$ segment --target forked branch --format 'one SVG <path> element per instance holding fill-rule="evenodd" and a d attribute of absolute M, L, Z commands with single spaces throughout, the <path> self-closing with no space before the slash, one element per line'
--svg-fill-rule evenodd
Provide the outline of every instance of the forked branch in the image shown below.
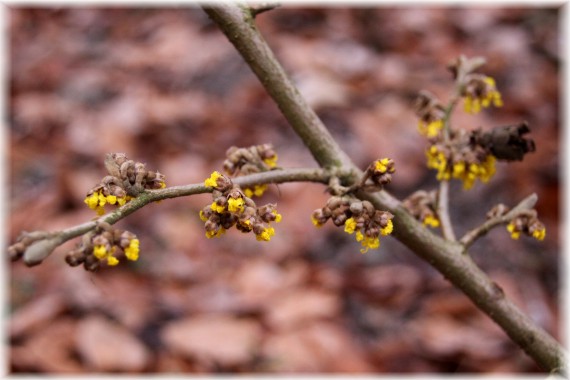
<path fill-rule="evenodd" d="M 377 208 L 390 211 L 394 216 L 394 236 L 419 256 L 436 268 L 452 283 L 466 294 L 475 304 L 498 324 L 509 336 L 517 344 L 543 368 L 549 371 L 559 373 L 564 372 L 565 363 L 563 350 L 556 340 L 536 324 L 507 298 L 500 287 L 487 276 L 464 252 L 464 246 L 456 242 L 447 241 L 430 232 L 403 208 L 400 202 L 385 191 L 380 191 L 374 194 L 358 191 L 357 197 L 371 201 Z M 254 24 L 254 17 L 246 6 L 233 4 L 203 5 L 204 10 L 219 27 L 243 57 L 280 109 L 295 131 L 310 150 L 313 156 L 322 167 L 342 167 L 348 175 L 343 177 L 343 186 L 351 186 L 359 183 L 362 173 L 340 148 L 321 121 L 299 93 L 288 77 Z M 472 238 L 465 238 L 464 243 L 470 244 Z"/>

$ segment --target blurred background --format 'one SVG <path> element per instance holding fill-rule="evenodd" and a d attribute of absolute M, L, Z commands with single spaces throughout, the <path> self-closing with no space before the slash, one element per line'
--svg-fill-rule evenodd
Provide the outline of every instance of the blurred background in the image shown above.
<path fill-rule="evenodd" d="M 438 273 L 392 237 L 382 239 L 380 248 L 363 255 L 353 237 L 330 225 L 315 230 L 310 221 L 311 210 L 322 207 L 327 198 L 322 185 L 294 183 L 271 187 L 258 203 L 276 202 L 283 217 L 271 242 L 257 242 L 253 236 L 232 230 L 219 239 L 206 239 L 198 211 L 212 200 L 209 194 L 169 200 L 150 205 L 116 225 L 137 234 L 141 242 L 141 259 L 91 273 L 65 265 L 64 255 L 77 241 L 67 242 L 41 265 L 29 269 L 20 262 L 8 264 L 9 371 L 13 373 L 109 373 L 533 373 L 541 370 L 487 317 Z M 314 161 L 244 62 L 201 9 L 183 5 L 169 8 L 7 7 L 9 56 L 8 95 L 9 243 L 23 230 L 57 230 L 90 220 L 95 215 L 83 202 L 86 192 L 106 174 L 102 162 L 106 152 L 125 152 L 132 160 L 146 162 L 147 168 L 165 173 L 168 186 L 202 182 L 214 170 L 220 170 L 228 147 L 273 143 L 282 167 L 316 167 Z M 533 191 L 539 195 L 537 210 L 548 231 L 543 243 L 525 236 L 515 242 L 504 228 L 495 229 L 471 248 L 472 257 L 536 323 L 558 338 L 560 321 L 559 165 L 561 37 L 559 33 L 559 8 L 443 7 L 297 8 L 286 5 L 257 17 L 257 25 L 289 74 L 345 151 L 362 168 L 378 157 L 392 157 L 398 169 L 388 190 L 401 199 L 420 189 L 436 189 L 435 173 L 425 167 L 426 140 L 417 133 L 412 103 L 419 90 L 428 89 L 446 102 L 453 84 L 445 65 L 461 54 L 488 58 L 482 72 L 495 78 L 505 105 L 473 116 L 457 110 L 451 122 L 468 130 L 528 121 L 538 149 L 522 162 L 497 164 L 497 173 L 490 183 L 464 191 L 458 181 L 451 184 L 452 217 L 459 235 L 483 222 L 487 211 L 498 202 L 512 207 Z"/>

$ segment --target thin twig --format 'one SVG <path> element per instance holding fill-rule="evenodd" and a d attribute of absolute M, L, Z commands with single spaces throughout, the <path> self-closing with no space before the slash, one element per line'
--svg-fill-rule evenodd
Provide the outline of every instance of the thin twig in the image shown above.
<path fill-rule="evenodd" d="M 437 214 L 441 225 L 442 231 L 444 238 L 450 241 L 455 241 L 456 239 L 454 231 L 452 225 L 450 217 L 448 203 L 449 205 L 449 188 L 450 182 L 447 180 L 441 180 L 438 193 L 437 210 Z"/>
<path fill-rule="evenodd" d="M 449 210 L 449 192 L 450 180 L 442 179 L 439 185 L 439 189 L 437 197 L 437 212 L 441 225 L 442 232 L 445 239 L 452 241 L 456 241 L 456 239 L 451 220 Z M 451 115 L 459 99 L 459 95 L 457 93 L 450 102 L 445 112 L 443 120 L 444 125 L 443 132 L 443 136 L 444 142 L 448 142 L 450 138 L 450 129 L 451 131 L 450 121 Z"/>
<path fill-rule="evenodd" d="M 485 235 L 493 228 L 499 225 L 508 223 L 519 215 L 533 208 L 536 203 L 538 198 L 537 195 L 533 193 L 522 201 L 510 211 L 503 215 L 492 218 L 486 221 L 486 222 L 466 233 L 459 241 L 466 249 L 473 244 L 477 239 Z"/>

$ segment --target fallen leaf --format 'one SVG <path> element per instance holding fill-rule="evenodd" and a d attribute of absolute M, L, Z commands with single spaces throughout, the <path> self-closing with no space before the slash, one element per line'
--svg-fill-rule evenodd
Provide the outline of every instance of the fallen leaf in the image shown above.
<path fill-rule="evenodd" d="M 261 328 L 255 321 L 247 319 L 239 319 L 223 315 L 200 315 L 200 316 L 188 318 L 170 323 L 164 327 L 161 333 L 162 340 L 169 349 L 190 358 L 213 363 L 223 366 L 232 366 L 247 363 L 254 357 L 261 337 Z"/>
<path fill-rule="evenodd" d="M 76 343 L 78 352 L 85 361 L 88 368 L 93 371 L 108 372 L 108 371 L 131 372 L 138 372 L 142 371 L 149 365 L 150 353 L 144 345 L 129 331 L 120 325 L 109 320 L 101 316 L 96 315 L 88 317 L 77 325 L 78 330 L 76 338 Z"/>
<path fill-rule="evenodd" d="M 277 329 L 288 329 L 310 321 L 316 319 L 327 318 L 331 318 L 339 313 L 341 305 L 340 300 L 336 294 L 331 292 L 318 289 L 304 288 L 288 291 L 280 296 L 276 295 L 274 300 L 267 305 L 267 320 L 270 325 Z"/>

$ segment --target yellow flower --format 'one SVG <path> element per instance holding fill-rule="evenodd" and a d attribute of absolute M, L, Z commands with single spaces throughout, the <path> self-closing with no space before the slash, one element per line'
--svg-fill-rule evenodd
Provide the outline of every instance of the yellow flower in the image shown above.
<path fill-rule="evenodd" d="M 375 249 L 379 247 L 380 243 L 380 242 L 378 237 L 368 237 L 361 234 L 357 236 L 357 241 L 360 241 L 363 248 L 359 250 L 362 253 L 367 253 L 369 249 Z"/>
<path fill-rule="evenodd" d="M 245 205 L 244 199 L 240 197 L 236 199 L 231 197 L 228 200 L 228 210 L 231 212 L 242 212 L 244 209 L 244 203 Z"/>
<path fill-rule="evenodd" d="M 222 227 L 221 227 L 216 231 L 206 231 L 206 237 L 210 239 L 211 238 L 215 237 L 219 237 L 223 234 L 225 233 L 225 229 Z"/>
<path fill-rule="evenodd" d="M 311 219 L 312 223 L 316 226 L 315 227 L 319 228 L 323 226 L 323 224 L 321 224 L 317 218 L 316 219 L 314 215 L 311 215 Z"/>
<path fill-rule="evenodd" d="M 465 162 L 459 162 L 454 164 L 453 165 L 453 177 L 456 178 L 460 178 L 463 174 L 465 171 L 466 167 Z"/>
<path fill-rule="evenodd" d="M 380 160 L 377 160 L 375 163 L 375 170 L 381 173 L 385 173 L 388 169 L 387 164 L 388 166 L 389 160 L 388 158 L 384 158 Z"/>
<path fill-rule="evenodd" d="M 114 205 L 117 201 L 117 197 L 113 195 L 108 195 L 106 198 L 107 202 L 112 205 Z"/>
<path fill-rule="evenodd" d="M 217 185 L 217 181 L 221 176 L 221 175 L 218 171 L 214 171 L 209 178 L 204 181 L 204 185 L 207 187 L 216 187 Z"/>
<path fill-rule="evenodd" d="M 277 213 L 277 210 L 273 210 L 272 212 L 275 216 L 275 222 L 277 223 L 281 222 L 282 218 L 282 215 Z"/>
<path fill-rule="evenodd" d="M 219 213 L 223 213 L 225 210 L 225 206 L 223 205 L 219 205 L 214 201 L 211 205 L 211 209 L 216 212 Z"/>
<path fill-rule="evenodd" d="M 270 168 L 274 168 L 276 165 L 276 161 L 277 163 L 278 158 L 277 154 L 276 154 L 272 156 L 264 159 L 263 160 Z"/>
<path fill-rule="evenodd" d="M 97 193 L 93 193 L 93 194 L 85 198 L 84 202 L 88 205 L 88 207 L 94 210 L 98 207 L 99 200 L 98 193 L 97 191 Z"/>
<path fill-rule="evenodd" d="M 533 237 L 540 241 L 544 240 L 546 232 L 544 227 L 540 229 L 536 229 L 532 234 Z"/>
<path fill-rule="evenodd" d="M 393 231 L 393 224 L 392 220 L 388 220 L 386 227 L 382 228 L 380 232 L 381 232 L 381 234 L 385 236 L 391 234 Z"/>
<path fill-rule="evenodd" d="M 436 217 L 432 215 L 427 215 L 424 219 L 422 224 L 435 228 L 439 227 L 440 223 L 439 219 Z"/>
<path fill-rule="evenodd" d="M 344 231 L 350 234 L 354 233 L 356 228 L 356 223 L 355 219 L 351 217 L 352 218 L 348 218 L 345 222 L 345 226 Z"/>
<path fill-rule="evenodd" d="M 107 259 L 107 264 L 110 266 L 114 266 L 118 264 L 119 262 L 119 260 L 113 256 L 108 256 Z"/>
<path fill-rule="evenodd" d="M 271 237 L 274 236 L 275 233 L 274 228 L 270 227 L 266 228 L 260 233 L 261 234 L 256 235 L 256 240 L 261 241 L 270 241 Z"/>
<path fill-rule="evenodd" d="M 125 250 L 125 256 L 126 256 L 128 260 L 135 261 L 139 258 L 139 246 L 140 244 L 139 240 L 135 238 L 130 241 L 129 245 Z"/>
<path fill-rule="evenodd" d="M 437 137 L 439 133 L 443 128 L 443 120 L 439 119 L 440 120 L 435 120 L 430 122 L 426 122 L 422 120 L 419 121 L 418 125 L 418 129 L 421 134 L 426 136 L 429 138 Z"/>
<path fill-rule="evenodd" d="M 515 240 L 519 239 L 520 235 L 520 231 L 517 231 L 516 228 L 515 224 L 511 222 L 507 225 L 507 229 L 510 233 L 511 234 L 511 238 Z"/>
<path fill-rule="evenodd" d="M 108 253 L 104 245 L 96 245 L 93 250 L 93 254 L 96 258 L 100 259 L 104 259 L 108 254 Z"/>
<path fill-rule="evenodd" d="M 162 180 L 159 184 L 159 188 L 162 189 L 166 187 L 166 183 L 163 181 Z"/>
<path fill-rule="evenodd" d="M 478 113 L 481 109 L 481 107 L 487 108 L 492 104 L 496 107 L 502 107 L 503 103 L 501 95 L 499 91 L 497 90 L 495 80 L 491 77 L 484 77 L 482 84 L 484 87 L 483 93 L 479 96 L 475 96 L 472 94 L 467 94 L 465 98 L 464 108 L 465 112 L 470 113 Z"/>
<path fill-rule="evenodd" d="M 127 196 L 117 198 L 117 203 L 119 203 L 119 206 L 124 206 L 125 204 L 126 203 L 131 200 L 131 196 L 130 198 L 127 194 Z"/>
<path fill-rule="evenodd" d="M 426 152 L 427 160 L 428 158 L 427 164 L 428 168 L 435 169 L 439 172 L 436 177 L 439 180 L 448 180 L 452 177 L 447 163 L 447 159 L 444 153 L 438 150 L 436 146 L 431 146 L 429 150 Z"/>
<path fill-rule="evenodd" d="M 244 194 L 248 197 L 250 198 L 255 195 L 255 196 L 260 197 L 263 195 L 267 188 L 267 187 L 266 183 L 262 185 L 255 185 L 253 190 L 249 188 L 245 188 L 244 190 Z"/>

